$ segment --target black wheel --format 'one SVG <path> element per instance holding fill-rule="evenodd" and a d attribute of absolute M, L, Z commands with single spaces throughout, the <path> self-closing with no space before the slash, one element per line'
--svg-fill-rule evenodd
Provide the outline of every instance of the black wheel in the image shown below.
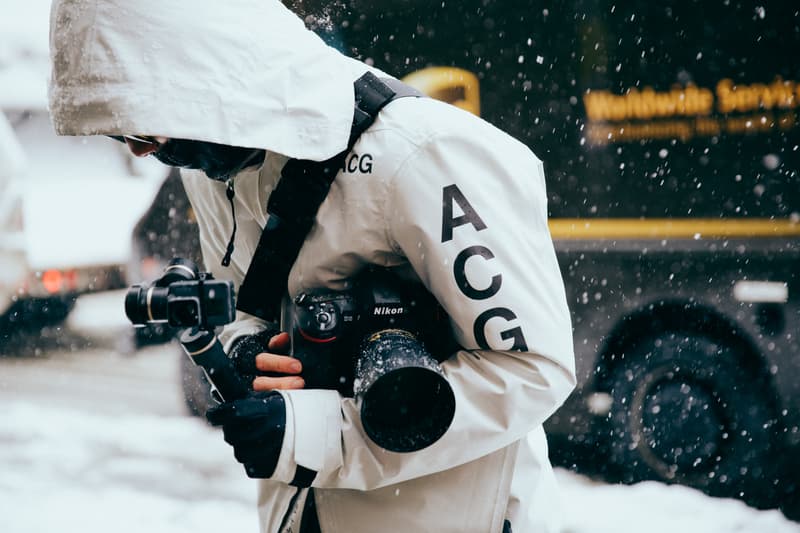
<path fill-rule="evenodd" d="M 770 399 L 766 379 L 753 369 L 745 368 L 735 347 L 699 335 L 682 332 L 665 332 L 637 343 L 625 352 L 624 361 L 612 374 L 612 441 L 610 448 L 612 459 L 625 474 L 625 482 L 652 479 L 692 486 L 712 495 L 739 498 L 755 505 L 768 505 L 770 487 L 774 487 L 775 474 L 770 467 L 776 455 L 774 427 L 776 418 Z"/>
<path fill-rule="evenodd" d="M 143 327 L 132 328 L 133 342 L 136 349 L 140 349 L 148 346 L 167 343 L 174 339 L 176 334 L 175 329 L 165 324 L 149 324 Z"/>
<path fill-rule="evenodd" d="M 40 330 L 45 327 L 59 324 L 65 320 L 74 307 L 77 298 L 74 294 L 55 297 L 21 299 L 13 304 L 2 318 L 2 322 L 7 329 L 22 330 L 29 332 Z"/>
<path fill-rule="evenodd" d="M 150 346 L 169 343 L 175 339 L 175 329 L 163 324 L 155 324 L 142 327 L 132 327 L 128 330 L 127 334 L 120 337 L 115 344 L 117 350 L 121 353 L 128 355 L 133 355 L 138 351 Z"/>
<path fill-rule="evenodd" d="M 211 387 L 201 367 L 194 364 L 185 354 L 181 354 L 180 361 L 180 377 L 185 403 L 191 415 L 204 417 L 207 410 L 217 404 L 211 394 Z"/>

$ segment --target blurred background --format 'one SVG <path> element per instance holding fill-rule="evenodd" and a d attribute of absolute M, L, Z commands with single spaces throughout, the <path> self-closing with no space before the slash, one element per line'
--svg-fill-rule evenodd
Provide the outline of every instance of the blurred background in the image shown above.
<path fill-rule="evenodd" d="M 327 43 L 401 78 L 432 96 L 482 116 L 524 142 L 545 162 L 553 234 L 572 313 L 580 385 L 564 407 L 547 422 L 552 457 L 564 487 L 565 531 L 800 531 L 800 297 L 798 293 L 800 258 L 800 62 L 800 9 L 787 3 L 672 0 L 654 6 L 641 0 L 581 0 L 555 5 L 532 1 L 463 0 L 454 5 L 406 0 L 321 2 L 306 0 L 290 4 Z M 194 219 L 178 175 L 152 160 L 133 158 L 122 145 L 105 138 L 56 138 L 47 113 L 49 0 L 0 0 L 0 279 L 0 514 L 4 532 L 137 530 L 141 531 L 256 530 L 255 490 L 220 437 L 199 417 L 210 403 L 207 384 L 174 341 L 175 331 L 162 325 L 133 329 L 123 314 L 126 287 L 156 279 L 172 256 L 200 260 Z"/>

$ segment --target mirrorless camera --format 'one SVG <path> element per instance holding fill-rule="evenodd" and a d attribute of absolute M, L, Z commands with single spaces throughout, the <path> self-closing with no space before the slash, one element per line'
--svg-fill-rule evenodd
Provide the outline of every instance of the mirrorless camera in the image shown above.
<path fill-rule="evenodd" d="M 210 329 L 232 322 L 235 317 L 234 291 L 232 282 L 215 280 L 210 273 L 200 272 L 197 266 L 190 260 L 175 258 L 169 263 L 161 277 L 149 285 L 135 285 L 128 289 L 125 301 L 125 312 L 130 321 L 136 325 L 165 322 L 174 327 L 183 328 L 197 327 L 203 329 Z"/>
<path fill-rule="evenodd" d="M 130 321 L 135 325 L 163 322 L 178 328 L 186 328 L 179 337 L 183 350 L 195 364 L 202 367 L 212 387 L 212 394 L 219 400 L 234 400 L 247 397 L 250 387 L 238 373 L 215 334 L 215 327 L 231 323 L 235 318 L 235 295 L 232 282 L 215 280 L 210 273 L 200 271 L 192 261 L 176 257 L 169 263 L 161 277 L 149 285 L 135 285 L 129 288 L 125 300 L 125 312 Z"/>

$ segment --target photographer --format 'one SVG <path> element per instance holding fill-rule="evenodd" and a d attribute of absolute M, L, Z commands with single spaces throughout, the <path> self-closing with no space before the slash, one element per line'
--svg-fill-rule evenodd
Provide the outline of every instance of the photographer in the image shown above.
<path fill-rule="evenodd" d="M 364 270 L 375 265 L 422 283 L 444 309 L 459 349 L 447 355 L 440 367 L 455 394 L 455 416 L 445 434 L 430 446 L 408 453 L 387 452 L 366 436 L 355 401 L 334 390 L 306 389 L 295 360 L 287 355 L 288 335 L 275 331 L 275 325 L 241 311 L 221 335 L 225 349 L 252 360 L 260 373 L 249 398 L 225 403 L 209 412 L 209 421 L 220 426 L 248 475 L 260 479 L 258 502 L 262 531 L 387 532 L 405 531 L 514 532 L 557 531 L 557 495 L 542 424 L 561 404 L 575 385 L 570 319 L 548 226 L 543 164 L 528 148 L 477 117 L 430 98 L 405 97 L 391 101 L 353 145 L 322 203 L 288 276 L 288 297 L 315 289 L 346 290 Z M 354 82 L 367 72 L 387 76 L 328 47 L 278 0 L 252 0 L 173 2 L 101 0 L 54 0 L 51 22 L 52 73 L 50 100 L 55 128 L 62 135 L 104 135 L 121 137 L 136 155 L 152 155 L 167 164 L 184 168 L 183 181 L 198 219 L 204 263 L 216 278 L 242 283 L 269 217 L 265 208 L 289 158 L 322 162 L 347 149 L 354 114 Z"/>

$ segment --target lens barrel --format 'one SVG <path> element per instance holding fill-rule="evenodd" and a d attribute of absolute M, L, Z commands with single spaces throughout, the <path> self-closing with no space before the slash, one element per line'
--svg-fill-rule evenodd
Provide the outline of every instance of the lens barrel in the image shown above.
<path fill-rule="evenodd" d="M 147 310 L 145 305 L 147 289 L 140 285 L 134 285 L 128 289 L 125 299 L 125 312 L 128 319 L 135 325 L 142 325 L 147 323 Z"/>
<path fill-rule="evenodd" d="M 405 330 L 384 330 L 373 335 L 366 341 L 357 365 L 354 386 L 356 401 L 360 403 L 361 419 L 365 432 L 377 444 L 387 450 L 395 452 L 414 452 L 435 443 L 449 428 L 455 413 L 455 396 L 436 360 L 429 354 L 415 336 Z"/>
<path fill-rule="evenodd" d="M 135 285 L 128 290 L 125 300 L 125 313 L 129 320 L 135 325 L 142 325 L 154 322 L 166 322 L 168 318 L 167 307 L 169 288 L 152 286 L 146 287 Z"/>
<path fill-rule="evenodd" d="M 167 304 L 169 293 L 169 286 L 173 283 L 183 281 L 191 281 L 199 278 L 199 269 L 193 261 L 181 258 L 175 258 L 170 261 L 159 279 L 149 286 L 135 285 L 129 288 L 125 300 L 125 314 L 134 325 L 142 325 L 154 322 L 167 322 L 168 318 Z"/>
<path fill-rule="evenodd" d="M 199 270 L 196 264 L 190 260 L 182 258 L 173 258 L 165 269 L 162 277 L 154 283 L 158 286 L 167 286 L 174 282 L 183 281 L 190 281 L 198 279 L 199 275 Z"/>

